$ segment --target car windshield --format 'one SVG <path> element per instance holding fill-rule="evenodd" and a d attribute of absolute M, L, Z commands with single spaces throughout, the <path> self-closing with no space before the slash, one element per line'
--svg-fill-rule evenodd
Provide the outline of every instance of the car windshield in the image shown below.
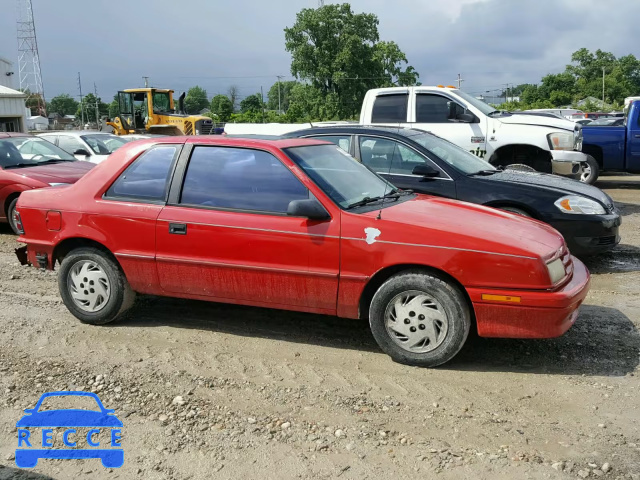
<path fill-rule="evenodd" d="M 489 115 L 495 112 L 499 112 L 495 108 L 480 100 L 475 97 L 457 89 L 453 89 L 449 91 L 455 95 L 461 98 L 479 110 L 485 115 Z"/>
<path fill-rule="evenodd" d="M 491 171 L 498 171 L 490 163 L 443 139 L 428 133 L 417 133 L 408 138 L 418 143 L 436 155 L 457 170 L 467 175 Z"/>
<path fill-rule="evenodd" d="M 127 141 L 114 135 L 82 135 L 81 137 L 89 146 L 95 154 L 103 155 L 107 155 L 112 153 L 127 142 Z"/>
<path fill-rule="evenodd" d="M 98 411 L 101 411 L 100 407 L 92 396 L 57 395 L 53 395 L 44 398 L 38 409 L 38 412 L 53 410 L 61 410 L 72 409 Z"/>
<path fill-rule="evenodd" d="M 356 203 L 372 199 L 381 198 L 390 193 L 396 191 L 395 187 L 381 178 L 340 148 L 334 145 L 316 145 L 288 148 L 284 151 L 334 202 L 343 208 L 347 208 Z"/>
<path fill-rule="evenodd" d="M 36 137 L 24 136 L 14 137 L 0 139 L 0 167 L 5 168 L 16 168 L 33 166 L 46 163 L 53 163 L 77 160 L 73 156 L 51 143 L 43 139 Z"/>

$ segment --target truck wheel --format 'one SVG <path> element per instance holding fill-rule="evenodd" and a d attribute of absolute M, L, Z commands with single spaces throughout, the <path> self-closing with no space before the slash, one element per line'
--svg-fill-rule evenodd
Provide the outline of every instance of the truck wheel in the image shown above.
<path fill-rule="evenodd" d="M 115 320 L 133 305 L 135 298 L 135 293 L 131 288 L 124 274 L 114 260 L 101 250 L 94 248 L 79 248 L 70 252 L 62 262 L 58 278 L 59 289 L 63 302 L 71 313 L 82 322 L 94 325 L 106 324 Z"/>
<path fill-rule="evenodd" d="M 378 289 L 371 302 L 369 318 L 372 333 L 380 348 L 396 362 L 414 366 L 433 367 L 443 364 L 453 358 L 463 346 L 469 333 L 471 320 L 469 307 L 465 297 L 458 287 L 436 276 L 415 270 L 401 273 L 390 278 Z"/>
<path fill-rule="evenodd" d="M 504 206 L 500 207 L 495 207 L 501 210 L 516 214 L 522 216 L 527 217 L 531 217 L 531 215 L 525 211 L 516 207 L 507 206 Z"/>
<path fill-rule="evenodd" d="M 582 163 L 583 171 L 580 177 L 580 181 L 584 183 L 590 184 L 594 184 L 599 177 L 600 169 L 599 165 L 597 161 L 593 156 L 587 155 L 587 160 Z"/>

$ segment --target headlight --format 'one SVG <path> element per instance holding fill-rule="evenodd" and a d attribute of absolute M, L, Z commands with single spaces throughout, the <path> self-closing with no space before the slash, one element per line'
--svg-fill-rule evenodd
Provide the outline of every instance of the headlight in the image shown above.
<path fill-rule="evenodd" d="M 574 132 L 574 150 L 578 151 L 582 151 L 583 141 L 583 135 L 581 126 L 576 126 L 576 130 Z"/>
<path fill-rule="evenodd" d="M 58 186 L 67 185 L 71 185 L 68 183 L 49 183 L 49 185 L 53 187 Z"/>
<path fill-rule="evenodd" d="M 566 274 L 565 270 L 564 265 L 561 258 L 558 258 L 546 264 L 549 274 L 551 282 L 554 285 L 564 278 Z"/>
<path fill-rule="evenodd" d="M 559 198 L 554 204 L 562 213 L 575 214 L 602 215 L 606 213 L 605 209 L 600 203 L 582 196 L 574 195 L 570 195 Z"/>
<path fill-rule="evenodd" d="M 553 150 L 574 150 L 574 137 L 573 133 L 565 132 L 556 132 L 548 135 L 547 136 L 550 148 Z"/>

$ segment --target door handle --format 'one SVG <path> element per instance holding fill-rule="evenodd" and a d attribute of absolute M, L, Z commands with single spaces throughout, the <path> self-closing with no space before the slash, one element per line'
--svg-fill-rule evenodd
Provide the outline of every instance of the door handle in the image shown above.
<path fill-rule="evenodd" d="M 640 138 L 640 134 L 635 134 L 634 137 L 636 138 Z"/>
<path fill-rule="evenodd" d="M 172 234 L 182 235 L 186 235 L 187 231 L 187 226 L 186 224 L 174 223 L 170 223 L 169 226 L 169 233 Z"/>

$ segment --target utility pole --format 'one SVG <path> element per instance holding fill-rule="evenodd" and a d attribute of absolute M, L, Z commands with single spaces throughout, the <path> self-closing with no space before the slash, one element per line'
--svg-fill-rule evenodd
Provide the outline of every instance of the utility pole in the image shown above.
<path fill-rule="evenodd" d="M 461 85 L 464 80 L 461 78 L 461 74 L 459 72 L 457 80 L 458 89 L 461 89 Z"/>
<path fill-rule="evenodd" d="M 149 77 L 147 76 L 142 76 L 142 77 L 144 80 L 145 84 L 145 88 L 148 88 L 148 81 Z"/>
<path fill-rule="evenodd" d="M 262 123 L 265 123 L 265 118 L 264 103 L 263 88 L 261 85 L 261 100 L 262 106 L 261 104 L 262 110 Z"/>
<path fill-rule="evenodd" d="M 605 93 L 605 67 L 602 67 L 602 75 L 603 73 L 602 80 L 602 104 L 601 108 L 603 112 L 604 111 Z"/>
<path fill-rule="evenodd" d="M 99 110 L 98 95 L 96 83 L 94 82 L 95 107 L 96 119 L 96 126 L 99 131 L 100 129 L 100 119 Z"/>
<path fill-rule="evenodd" d="M 82 128 L 84 125 L 84 107 L 82 91 L 81 84 L 81 79 L 80 72 L 78 72 L 78 85 L 80 102 L 81 112 L 81 122 Z"/>
<path fill-rule="evenodd" d="M 505 96 L 505 103 L 509 102 L 508 101 L 508 97 L 509 85 L 507 82 L 507 84 L 503 84 L 505 87 L 505 92 L 504 90 Z"/>
<path fill-rule="evenodd" d="M 324 0 L 318 0 L 318 8 L 320 8 L 324 6 Z"/>
<path fill-rule="evenodd" d="M 281 97 L 280 84 L 281 78 L 283 78 L 284 77 L 279 75 L 277 76 L 278 82 L 278 112 L 279 114 L 282 113 L 281 106 Z"/>

